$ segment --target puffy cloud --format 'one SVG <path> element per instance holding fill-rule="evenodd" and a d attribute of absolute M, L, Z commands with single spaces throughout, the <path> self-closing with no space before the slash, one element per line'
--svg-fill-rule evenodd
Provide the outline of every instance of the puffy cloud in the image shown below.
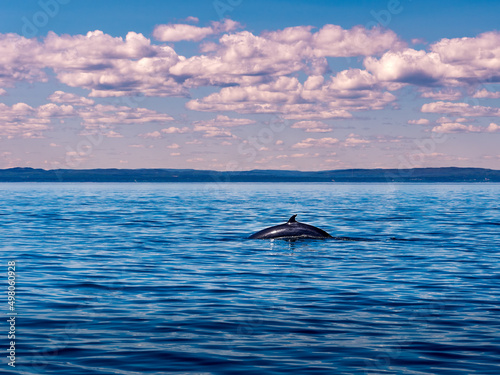
<path fill-rule="evenodd" d="M 222 88 L 219 92 L 211 94 L 204 98 L 189 101 L 186 106 L 189 109 L 203 111 L 234 111 L 240 113 L 282 113 L 284 118 L 302 120 L 318 120 L 332 118 L 348 118 L 353 117 L 348 110 L 358 111 L 374 109 L 381 109 L 396 99 L 391 93 L 377 90 L 351 90 L 337 89 L 335 77 L 319 86 L 320 79 L 313 82 L 307 80 L 304 86 L 294 77 L 280 77 L 270 82 L 254 86 L 238 86 Z M 307 89 L 303 86 L 310 87 L 314 89 Z"/>
<path fill-rule="evenodd" d="M 443 117 L 445 116 L 439 118 L 434 122 L 439 123 L 446 123 L 453 122 L 450 118 L 446 117 Z M 461 121 L 457 121 L 455 122 L 459 122 Z"/>
<path fill-rule="evenodd" d="M 345 30 L 336 25 L 326 25 L 313 35 L 312 39 L 315 52 L 321 56 L 338 57 L 361 56 L 366 56 L 375 55 L 388 50 L 402 48 L 404 44 L 393 31 L 380 28 L 367 29 L 360 26 L 356 26 L 349 30 Z"/>
<path fill-rule="evenodd" d="M 413 38 L 411 41 L 411 42 L 413 45 L 418 44 L 427 44 L 427 41 L 425 39 L 421 38 Z"/>
<path fill-rule="evenodd" d="M 104 105 L 98 104 L 92 107 L 86 107 L 80 110 L 78 114 L 83 120 L 84 125 L 88 127 L 110 124 L 139 124 L 153 122 L 166 122 L 174 120 L 171 116 L 148 109 L 144 108 L 133 108 L 125 106 Z"/>
<path fill-rule="evenodd" d="M 436 100 L 456 100 L 460 99 L 465 95 L 459 90 L 451 88 L 436 91 L 430 90 L 423 90 L 421 94 L 421 97 L 426 98 L 430 98 Z"/>
<path fill-rule="evenodd" d="M 109 130 L 104 127 L 101 127 L 98 132 L 97 134 L 107 138 L 122 138 L 125 137 L 121 134 L 113 130 Z M 94 136 L 96 135 L 96 131 L 94 129 L 92 130 L 86 129 L 79 133 L 79 134 L 83 136 Z"/>
<path fill-rule="evenodd" d="M 185 20 L 186 22 L 190 22 L 197 23 L 199 22 L 199 18 L 192 16 L 188 16 Z"/>
<path fill-rule="evenodd" d="M 479 82 L 500 82 L 500 32 L 486 32 L 474 38 L 465 38 L 443 39 L 431 45 L 429 52 L 410 49 L 386 52 L 381 58 L 367 57 L 364 61 L 365 68 L 381 81 L 396 82 L 426 86 L 437 85 L 454 86 L 472 84 Z"/>
<path fill-rule="evenodd" d="M 433 128 L 431 132 L 444 133 L 457 133 L 464 132 L 487 133 L 492 133 L 500 131 L 500 126 L 494 123 L 490 123 L 488 127 L 480 127 L 471 125 L 467 125 L 457 122 L 451 123 L 443 123 Z"/>
<path fill-rule="evenodd" d="M 284 76 L 301 70 L 318 75 L 326 73 L 329 65 L 324 57 L 365 55 L 379 53 L 401 43 L 392 31 L 356 27 L 347 31 L 336 25 L 326 25 L 315 33 L 311 32 L 311 27 L 301 26 L 267 33 L 257 36 L 245 31 L 223 35 L 217 43 L 207 44 L 201 47 L 208 53 L 187 58 L 178 55 L 171 46 L 151 44 L 150 40 L 139 33 L 129 32 L 125 38 L 113 37 L 98 30 L 89 32 L 85 35 L 58 35 L 50 31 L 43 40 L 27 39 L 15 34 L 0 34 L 0 86 L 11 86 L 16 81 L 24 80 L 31 81 L 47 79 L 44 69 L 48 68 L 54 71 L 58 80 L 66 85 L 88 89 L 91 97 L 125 96 L 142 94 L 146 96 L 188 96 L 188 88 L 203 85 L 240 85 L 249 86 L 272 81 L 273 77 Z M 185 24 L 158 25 L 152 34 L 162 41 L 197 40 L 212 34 L 232 32 L 240 26 L 237 22 L 227 19 L 221 22 L 214 22 L 208 27 L 201 27 Z M 356 79 L 346 74 L 337 78 L 339 88 L 357 84 L 356 80 L 370 79 L 369 73 L 357 73 Z M 60 91 L 50 97 L 54 102 L 78 105 L 78 98 L 71 98 Z"/>
<path fill-rule="evenodd" d="M 228 127 L 241 126 L 245 125 L 254 124 L 255 122 L 254 120 L 239 118 L 231 118 L 227 116 L 223 115 L 218 115 L 215 119 L 199 121 L 194 122 L 195 128 L 196 131 L 203 130 L 207 128 L 218 127 L 224 127 L 222 128 Z"/>
<path fill-rule="evenodd" d="M 186 144 L 201 145 L 203 144 L 203 142 L 197 139 L 193 139 L 195 140 L 185 142 Z"/>
<path fill-rule="evenodd" d="M 186 85 L 204 85 L 253 84 L 265 82 L 268 76 L 283 76 L 302 70 L 312 74 L 324 74 L 328 69 L 327 57 L 365 56 L 385 51 L 402 43 L 393 32 L 388 30 L 374 29 L 369 30 L 359 26 L 349 30 L 345 30 L 335 25 L 326 25 L 316 33 L 311 32 L 312 26 L 301 26 L 288 28 L 281 30 L 262 33 L 259 37 L 247 31 L 226 35 L 219 39 L 219 44 L 208 44 L 205 51 L 212 54 L 192 57 L 181 61 L 170 69 L 171 73 L 186 81 Z"/>
<path fill-rule="evenodd" d="M 362 90 L 371 89 L 375 87 L 378 82 L 375 77 L 368 72 L 363 70 L 357 69 L 349 69 L 340 72 L 334 77 L 332 77 L 330 85 L 338 90 Z"/>
<path fill-rule="evenodd" d="M 280 43 L 291 44 L 303 41 L 311 42 L 313 35 L 310 31 L 314 28 L 311 26 L 296 26 L 294 27 L 289 27 L 282 30 L 270 31 L 262 33 L 262 37 L 268 40 Z"/>
<path fill-rule="evenodd" d="M 199 41 L 210 35 L 234 30 L 240 26 L 238 22 L 233 21 L 229 19 L 226 19 L 221 22 L 212 22 L 211 27 L 201 27 L 185 24 L 165 24 L 156 26 L 153 32 L 153 37 L 157 40 L 165 42 L 176 42 L 184 40 L 191 41 Z"/>
<path fill-rule="evenodd" d="M 83 35 L 58 35 L 50 31 L 43 43 L 43 51 L 38 58 L 39 64 L 53 69 L 61 82 L 73 87 L 80 87 L 91 90 L 90 96 L 99 97 L 133 95 L 142 94 L 148 96 L 157 96 L 186 95 L 186 91 L 169 73 L 169 69 L 181 59 L 171 47 L 165 46 L 151 45 L 150 41 L 141 34 L 129 32 L 125 39 L 108 35 L 97 30 Z"/>
<path fill-rule="evenodd" d="M 499 116 L 499 109 L 444 101 L 457 100 L 463 95 L 458 86 L 500 82 L 500 32 L 483 33 L 473 38 L 443 39 L 429 46 L 426 51 L 407 48 L 393 31 L 381 29 L 368 29 L 358 26 L 348 30 L 335 25 L 326 25 L 317 30 L 310 26 L 297 26 L 255 35 L 248 31 L 234 32 L 240 26 L 236 21 L 226 20 L 201 27 L 185 24 L 158 25 L 152 35 L 160 41 L 198 40 L 225 32 L 218 40 L 202 44 L 200 54 L 187 58 L 178 55 L 172 47 L 164 44 L 154 44 L 141 33 L 130 32 L 124 37 L 114 37 L 97 30 L 83 35 L 58 35 L 50 31 L 45 39 L 28 39 L 15 34 L 0 34 L 0 95 L 5 94 L 3 87 L 10 87 L 19 81 L 41 81 L 49 79 L 46 71 L 52 70 L 61 83 L 90 90 L 90 97 L 129 96 L 142 94 L 146 96 L 188 96 L 190 88 L 206 85 L 221 86 L 221 90 L 187 103 L 187 109 L 203 111 L 233 111 L 239 113 L 277 113 L 288 119 L 309 121 L 336 118 L 350 118 L 354 112 L 383 109 L 397 99 L 390 91 L 411 84 L 433 88 L 421 89 L 421 97 L 441 101 L 424 105 L 421 111 L 466 116 Z M 145 109 L 133 109 L 125 107 L 99 107 L 90 99 L 61 91 L 57 91 L 48 97 L 52 104 L 36 110 L 31 118 L 49 118 L 82 117 L 85 125 L 171 121 L 170 116 Z M 330 75 L 327 57 L 365 56 L 363 69 L 348 69 Z M 219 118 L 219 123 L 205 123 L 206 136 L 235 137 L 225 128 L 230 127 Z M 500 93 L 482 89 L 473 95 L 477 98 L 500 98 Z M 172 133 L 188 132 L 183 128 L 170 127 Z M 303 83 L 297 79 L 304 71 L 309 77 Z M 317 126 L 303 129 L 310 132 L 322 130 Z M 194 17 L 184 22 L 198 22 Z M 459 122 L 451 119 L 447 123 Z"/>
<path fill-rule="evenodd" d="M 153 32 L 153 37 L 159 41 L 170 42 L 175 42 L 184 40 L 199 41 L 210 35 L 214 33 L 213 29 L 210 27 L 199 27 L 191 25 L 185 24 L 169 24 L 167 25 L 160 25 L 156 26 Z"/>
<path fill-rule="evenodd" d="M 178 128 L 176 127 L 171 127 L 167 128 L 161 129 L 161 132 L 165 134 L 182 134 L 191 132 L 191 130 L 187 127 Z"/>
<path fill-rule="evenodd" d="M 63 105 L 65 104 L 59 106 L 53 103 L 49 103 L 38 107 L 37 112 L 37 116 L 40 118 L 57 118 L 72 117 L 76 115 L 76 112 L 73 106 L 69 105 Z"/>
<path fill-rule="evenodd" d="M 330 138 L 328 137 L 326 138 L 322 138 L 318 139 L 312 138 L 308 138 L 292 146 L 292 148 L 296 148 L 303 149 L 301 148 L 322 147 L 329 147 L 334 145 L 338 143 L 338 139 L 334 138 Z"/>
<path fill-rule="evenodd" d="M 303 26 L 291 27 L 281 30 L 263 33 L 263 37 L 269 40 L 283 44 L 293 45 L 299 43 L 306 43 L 312 47 L 314 55 L 324 57 L 340 57 L 363 56 L 378 54 L 393 48 L 398 48 L 404 45 L 404 44 L 393 31 L 379 28 L 367 29 L 361 26 L 356 26 L 351 29 L 347 30 L 337 25 L 327 24 L 315 33 L 311 33 L 312 26 Z"/>
<path fill-rule="evenodd" d="M 50 116 L 45 116 L 42 118 L 37 117 L 37 110 L 34 108 L 24 103 L 18 103 L 10 106 L 0 103 L 0 136 L 5 136 L 8 138 L 12 138 L 18 136 L 26 138 L 38 138 L 42 136 L 42 132 L 48 129 L 51 121 Z"/>
<path fill-rule="evenodd" d="M 38 138 L 42 136 L 43 131 L 50 129 L 50 124 L 52 119 L 61 119 L 78 116 L 77 112 L 72 105 L 59 105 L 50 103 L 34 108 L 24 103 L 17 103 L 11 106 L 0 103 L 0 136 L 6 136 L 10 138 L 17 136 L 28 138 Z"/>
<path fill-rule="evenodd" d="M 33 82 L 47 79 L 42 65 L 36 63 L 36 58 L 43 54 L 40 44 L 36 39 L 28 39 L 13 33 L 7 34 L 0 34 L 0 87 L 12 87 L 16 81 L 24 81 Z"/>
<path fill-rule="evenodd" d="M 476 91 L 473 95 L 474 98 L 487 98 L 496 99 L 500 98 L 500 91 L 495 92 L 489 91 L 485 89 L 481 89 L 483 90 Z"/>
<path fill-rule="evenodd" d="M 123 135 L 119 133 L 112 130 L 110 130 L 102 134 L 106 137 L 111 138 L 123 138 Z"/>
<path fill-rule="evenodd" d="M 350 147 L 363 146 L 370 143 L 370 141 L 363 139 L 359 138 L 359 136 L 355 134 L 350 134 L 346 140 L 343 142 L 344 146 Z"/>
<path fill-rule="evenodd" d="M 496 69 L 500 68 L 500 32 L 485 32 L 473 38 L 463 37 L 465 38 L 443 39 L 431 46 L 431 50 L 439 54 L 443 62 L 451 64 L 464 66 L 469 64 L 469 68 L 477 68 L 484 70 L 477 73 L 481 75 L 487 73 L 484 69 L 488 70 L 492 68 Z"/>
<path fill-rule="evenodd" d="M 150 132 L 137 135 L 142 138 L 151 139 L 158 139 L 162 138 L 162 134 L 158 131 L 152 131 L 154 132 Z M 134 147 L 136 146 L 132 146 L 130 147 Z"/>
<path fill-rule="evenodd" d="M 317 157 L 321 154 L 317 153 L 310 153 L 306 152 L 304 153 L 296 153 L 289 155 L 279 155 L 274 158 L 277 159 L 281 159 L 296 158 L 313 157 Z"/>
<path fill-rule="evenodd" d="M 293 45 L 285 44 L 273 41 L 260 36 L 256 36 L 247 31 L 224 35 L 214 47 L 216 49 L 209 55 L 196 56 L 180 61 L 170 69 L 170 73 L 186 81 L 186 85 L 215 85 L 242 84 L 247 85 L 266 81 L 266 76 L 283 76 L 306 68 L 307 64 L 304 58 L 305 54 L 309 56 L 316 72 L 323 73 L 327 70 L 327 61 L 323 58 L 319 59 L 314 57 L 308 44 L 302 41 Z"/>
<path fill-rule="evenodd" d="M 446 76 L 453 67 L 447 65 L 442 63 L 437 53 L 428 53 L 412 49 L 407 49 L 400 51 L 390 51 L 386 53 L 379 59 L 372 57 L 368 57 L 364 60 L 364 64 L 367 70 L 373 74 L 379 81 L 392 82 L 421 85 L 432 85 L 445 78 Z"/>
<path fill-rule="evenodd" d="M 490 123 L 488 127 L 486 129 L 487 132 L 499 132 L 500 130 L 500 126 L 494 123 Z"/>
<path fill-rule="evenodd" d="M 409 119 L 408 124 L 425 125 L 429 124 L 429 120 L 428 119 L 420 118 L 422 119 L 414 120 L 410 120 Z"/>
<path fill-rule="evenodd" d="M 300 121 L 295 123 L 290 127 L 292 128 L 299 129 L 303 129 L 307 132 L 329 132 L 333 130 L 333 129 L 323 122 L 319 121 Z"/>
<path fill-rule="evenodd" d="M 69 104 L 77 106 L 84 106 L 93 105 L 94 101 L 85 97 L 81 97 L 77 95 L 72 93 L 68 93 L 61 91 L 56 91 L 47 98 L 54 103 L 60 103 Z"/>
<path fill-rule="evenodd" d="M 443 123 L 438 126 L 434 127 L 431 131 L 433 132 L 440 133 L 449 133 L 470 132 L 480 132 L 481 130 L 480 128 L 470 125 L 463 125 L 465 124 L 454 122 L 456 123 Z"/>
<path fill-rule="evenodd" d="M 50 122 L 55 119 L 61 121 L 68 118 L 80 119 L 87 130 L 99 130 L 102 135 L 113 138 L 122 137 L 122 135 L 112 130 L 110 125 L 121 124 L 140 124 L 152 122 L 164 122 L 174 120 L 169 115 L 144 108 L 133 108 L 124 106 L 102 105 L 83 105 L 93 103 L 77 96 L 59 92 L 57 92 L 50 96 L 54 101 L 67 102 L 73 102 L 77 105 L 48 103 L 35 108 L 23 103 L 16 103 L 10 107 L 0 102 L 0 135 L 11 137 L 17 136 L 30 137 L 41 137 L 43 131 L 50 129 Z M 173 131 L 178 128 L 168 128 L 168 132 L 186 132 L 189 128 L 184 128 Z"/>
<path fill-rule="evenodd" d="M 235 138 L 235 136 L 226 128 L 231 127 L 247 125 L 255 123 L 255 121 L 248 119 L 235 118 L 231 118 L 227 116 L 222 115 L 218 115 L 215 119 L 198 121 L 193 122 L 194 127 L 194 131 L 205 132 L 204 137 L 213 138 Z"/>
<path fill-rule="evenodd" d="M 439 101 L 440 102 L 427 103 L 422 106 L 421 111 L 423 112 L 432 113 L 455 114 L 459 116 L 470 117 L 490 117 L 488 116 L 496 117 L 500 117 L 500 109 L 498 108 L 482 106 L 473 106 L 467 103 L 454 103 Z"/>

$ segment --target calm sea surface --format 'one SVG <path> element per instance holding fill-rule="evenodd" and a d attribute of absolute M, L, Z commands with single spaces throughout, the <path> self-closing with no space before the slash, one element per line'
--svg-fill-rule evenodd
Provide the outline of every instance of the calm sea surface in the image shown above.
<path fill-rule="evenodd" d="M 0 184 L 0 234 L 2 258 L 3 312 L 7 316 L 7 261 L 16 260 L 16 369 L 7 366 L 8 324 L 5 317 L 0 342 L 2 350 L 0 374 L 461 374 L 500 374 L 500 184 L 40 184 Z M 247 240 L 252 232 L 287 221 L 292 214 L 299 214 L 296 220 L 320 227 L 339 239 L 326 240 Z"/>

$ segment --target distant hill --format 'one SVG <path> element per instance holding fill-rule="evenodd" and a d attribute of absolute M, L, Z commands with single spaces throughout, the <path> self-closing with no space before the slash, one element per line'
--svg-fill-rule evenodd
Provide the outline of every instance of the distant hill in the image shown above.
<path fill-rule="evenodd" d="M 0 182 L 377 182 L 381 183 L 388 182 L 500 182 L 500 170 L 495 170 L 479 168 L 466 168 L 445 167 L 441 168 L 387 169 L 353 169 L 305 172 L 285 170 L 257 170 L 234 172 L 222 172 L 206 170 L 180 169 L 92 169 L 80 170 L 64 169 L 50 170 L 27 168 L 20 168 L 0 169 Z"/>

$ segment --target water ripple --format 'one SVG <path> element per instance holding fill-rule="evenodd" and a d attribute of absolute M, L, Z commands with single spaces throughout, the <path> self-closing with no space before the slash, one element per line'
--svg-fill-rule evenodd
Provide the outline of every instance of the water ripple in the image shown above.
<path fill-rule="evenodd" d="M 195 184 L 0 184 L 0 233 L 4 258 L 16 259 L 18 303 L 16 369 L 1 368 L 7 374 L 312 374 L 499 374 L 500 338 L 500 280 L 499 259 L 500 185 L 377 184 L 223 184 L 213 185 Z M 263 241 L 246 239 L 254 231 L 286 221 L 295 212 L 299 220 L 323 228 L 335 237 L 329 240 Z"/>

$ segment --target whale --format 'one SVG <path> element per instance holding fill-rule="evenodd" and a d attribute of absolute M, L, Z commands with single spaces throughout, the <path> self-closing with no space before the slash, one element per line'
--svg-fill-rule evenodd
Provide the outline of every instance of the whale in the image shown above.
<path fill-rule="evenodd" d="M 259 231 L 251 235 L 248 239 L 300 239 L 304 238 L 313 239 L 317 239 L 332 238 L 332 236 L 323 230 L 314 226 L 298 222 L 295 218 L 298 215 L 294 214 L 286 223 L 270 227 Z"/>

